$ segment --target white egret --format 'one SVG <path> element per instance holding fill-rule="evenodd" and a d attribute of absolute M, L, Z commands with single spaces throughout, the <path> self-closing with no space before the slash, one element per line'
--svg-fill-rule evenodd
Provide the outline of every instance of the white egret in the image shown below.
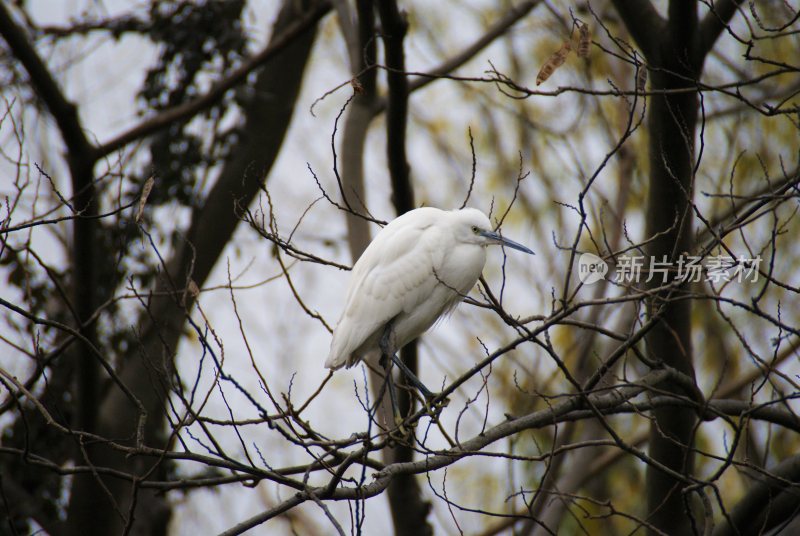
<path fill-rule="evenodd" d="M 390 357 L 427 398 L 433 396 L 394 354 L 404 346 L 418 337 L 457 305 L 477 282 L 486 261 L 486 246 L 500 244 L 531 254 L 531 250 L 500 235 L 491 229 L 490 220 L 481 211 L 471 208 L 449 211 L 426 207 L 407 212 L 386 225 L 369 245 L 353 267 L 344 309 L 335 329 L 325 366 L 330 369 L 338 369 L 344 366 L 351 367 L 362 360 L 376 365 L 380 356 Z"/>

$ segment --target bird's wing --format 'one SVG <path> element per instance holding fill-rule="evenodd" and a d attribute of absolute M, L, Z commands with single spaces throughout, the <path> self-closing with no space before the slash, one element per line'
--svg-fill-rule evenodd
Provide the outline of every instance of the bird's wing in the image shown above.
<path fill-rule="evenodd" d="M 343 314 L 335 330 L 330 353 L 325 365 L 330 368 L 338 368 L 345 364 L 352 365 L 355 361 L 350 359 L 351 354 L 379 330 L 400 313 L 411 311 L 431 294 L 437 282 L 433 272 L 434 267 L 441 264 L 440 254 L 432 246 L 438 232 L 434 226 L 429 225 L 423 220 L 417 225 L 407 225 L 384 229 L 368 247 L 354 268 Z"/>

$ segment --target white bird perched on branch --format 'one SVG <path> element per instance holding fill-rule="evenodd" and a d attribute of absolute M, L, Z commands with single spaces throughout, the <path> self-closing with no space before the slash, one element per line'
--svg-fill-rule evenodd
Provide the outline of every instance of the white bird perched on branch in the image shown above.
<path fill-rule="evenodd" d="M 331 369 L 350 367 L 362 360 L 374 363 L 383 355 L 392 359 L 426 397 L 433 396 L 396 356 L 395 352 L 424 333 L 443 315 L 452 310 L 466 295 L 479 279 L 486 260 L 486 246 L 500 244 L 531 254 L 531 250 L 500 235 L 491 229 L 490 220 L 481 211 L 471 208 L 449 211 L 426 207 L 407 212 L 386 225 L 369 245 L 353 267 L 343 313 L 334 331 L 329 354 L 324 366 Z"/>

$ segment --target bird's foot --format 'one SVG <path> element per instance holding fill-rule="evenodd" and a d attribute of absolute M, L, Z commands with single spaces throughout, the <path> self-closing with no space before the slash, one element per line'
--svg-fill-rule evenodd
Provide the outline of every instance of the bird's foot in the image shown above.
<path fill-rule="evenodd" d="M 393 399 L 392 404 L 392 410 L 395 427 L 394 431 L 401 433 L 401 434 L 406 436 L 407 430 L 404 424 L 404 419 L 398 407 L 395 399 Z"/>
<path fill-rule="evenodd" d="M 395 419 L 395 427 L 387 433 L 392 446 L 399 443 L 402 444 L 407 443 L 410 436 L 410 430 L 404 423 L 402 419 L 396 416 Z"/>
<path fill-rule="evenodd" d="M 427 393 L 423 393 L 423 399 L 422 403 L 425 410 L 434 420 L 438 418 L 442 410 L 449 405 L 449 398 L 443 397 L 441 393 L 433 393 L 429 391 Z"/>

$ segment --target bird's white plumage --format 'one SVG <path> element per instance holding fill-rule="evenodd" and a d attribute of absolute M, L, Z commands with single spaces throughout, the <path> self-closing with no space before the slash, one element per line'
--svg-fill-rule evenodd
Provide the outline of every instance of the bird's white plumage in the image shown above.
<path fill-rule="evenodd" d="M 486 261 L 485 246 L 502 240 L 491 232 L 489 219 L 477 209 L 449 211 L 426 207 L 410 211 L 394 220 L 379 232 L 353 267 L 343 313 L 334 331 L 330 352 L 324 366 L 333 369 L 353 365 L 363 359 L 371 359 L 379 353 L 379 342 L 388 323 L 392 322 L 392 346 L 398 350 L 428 329 L 444 314 L 450 310 L 468 293 L 479 277 Z"/>

